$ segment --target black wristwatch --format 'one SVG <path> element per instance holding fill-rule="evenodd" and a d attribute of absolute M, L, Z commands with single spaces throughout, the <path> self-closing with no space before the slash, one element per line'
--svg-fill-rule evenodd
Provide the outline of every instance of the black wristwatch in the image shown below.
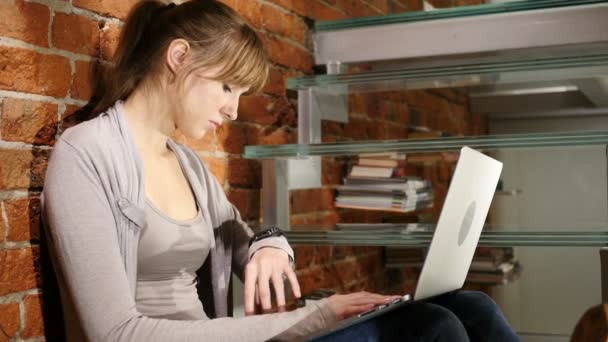
<path fill-rule="evenodd" d="M 256 233 L 250 240 L 249 242 L 249 246 L 250 246 L 255 242 L 271 237 L 275 237 L 282 236 L 284 235 L 281 229 L 275 226 L 272 227 L 267 229 Z"/>

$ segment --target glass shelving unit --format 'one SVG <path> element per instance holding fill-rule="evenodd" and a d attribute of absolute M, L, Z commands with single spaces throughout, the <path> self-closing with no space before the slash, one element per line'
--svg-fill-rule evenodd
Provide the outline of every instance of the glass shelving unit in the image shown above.
<path fill-rule="evenodd" d="M 413 231 L 406 228 L 395 228 L 385 229 L 374 227 L 368 229 L 362 228 L 355 230 L 307 230 L 303 227 L 287 232 L 287 237 L 292 244 L 327 245 L 385 246 L 422 247 L 427 247 L 431 241 L 434 229 L 434 225 L 430 225 L 425 229 L 418 229 Z M 584 247 L 601 247 L 608 246 L 608 226 L 604 230 L 586 231 L 573 227 L 569 230 L 528 230 L 523 227 L 513 227 L 512 230 L 503 230 L 499 231 L 483 230 L 478 246 L 491 247 L 542 246 L 546 247 L 551 246 L 556 247 L 561 246 Z"/>
<path fill-rule="evenodd" d="M 292 78 L 288 80 L 287 87 L 292 90 L 311 89 L 321 92 L 329 92 L 335 96 L 358 92 L 377 92 L 382 91 L 484 86 L 485 85 L 522 84 L 535 84 L 543 82 L 593 78 L 608 74 L 608 53 L 598 53 L 590 55 L 529 58 L 520 58 L 516 60 L 504 60 L 473 64 L 466 64 L 443 66 L 421 67 L 406 67 L 399 69 L 330 75 L 320 75 Z"/>
<path fill-rule="evenodd" d="M 601 146 L 602 151 L 595 155 L 604 158 L 608 140 L 608 129 L 598 126 L 592 131 L 555 132 L 470 136 L 459 133 L 455 136 L 419 139 L 364 140 L 347 137 L 347 141 L 321 143 L 321 119 L 340 122 L 331 126 L 347 126 L 351 114 L 368 119 L 370 112 L 352 111 L 350 106 L 369 109 L 354 100 L 368 96 L 406 101 L 410 111 L 409 98 L 426 91 L 434 95 L 450 93 L 454 97 L 444 96 L 449 105 L 460 105 L 468 110 L 501 96 L 507 101 L 541 93 L 555 99 L 567 99 L 568 110 L 593 111 L 608 107 L 604 100 L 591 97 L 593 91 L 608 90 L 608 41 L 597 30 L 604 27 L 602 14 L 608 12 L 608 0 L 524 0 L 497 4 L 490 4 L 315 23 L 315 59 L 318 64 L 326 64 L 328 74 L 288 78 L 287 88 L 298 93 L 298 135 L 305 143 L 278 145 L 246 145 L 243 158 L 263 160 L 265 187 L 262 191 L 265 224 L 290 224 L 289 190 L 307 187 L 291 187 L 292 176 L 289 169 L 298 169 L 301 177 L 306 166 L 302 161 L 314 161 L 311 173 L 321 172 L 321 157 L 355 156 L 366 153 L 401 152 L 408 154 L 455 152 L 466 146 L 492 154 L 531 149 L 564 150 Z M 517 224 L 515 219 L 511 227 L 485 227 L 478 242 L 481 247 L 581 247 L 602 248 L 608 246 L 608 221 L 591 226 L 584 222 L 565 227 L 548 224 L 532 227 Z M 285 233 L 291 244 L 301 245 L 428 247 L 433 237 L 433 224 L 413 229 L 406 225 L 386 228 L 371 224 L 362 224 L 356 230 L 336 227 L 293 226 Z M 491 28 L 487 36 L 502 34 L 493 23 L 494 18 L 510 28 L 520 28 L 519 24 L 529 24 L 523 31 L 533 33 L 535 37 L 519 37 L 517 42 L 503 51 L 492 51 L 495 42 L 488 42 L 487 50 L 474 50 L 486 38 L 483 34 L 475 35 L 476 30 Z M 437 49 L 427 42 L 421 42 L 415 52 L 406 51 L 420 34 L 432 38 L 450 36 L 449 24 L 463 18 L 464 31 L 459 31 L 459 38 Z M 573 21 L 595 14 L 588 26 L 572 35 L 552 32 L 556 28 L 568 27 Z M 495 201 L 517 201 L 531 193 L 525 188 L 495 196 Z M 451 48 L 459 49 L 461 44 L 469 44 L 470 51 L 459 51 L 443 56 L 442 52 Z M 584 40 L 570 46 L 560 42 L 578 38 Z M 551 34 L 551 43 L 543 44 L 543 34 Z M 551 21 L 540 30 L 533 23 Z M 536 107 L 529 112 L 548 110 L 543 107 Z M 581 187 L 589 186 L 588 182 L 580 180 Z M 438 114 L 432 110 L 420 116 Z M 608 301 L 608 282 L 604 287 Z M 411 135 L 404 129 L 403 137 Z M 511 23 L 505 17 L 515 17 Z M 372 54 L 363 48 L 362 44 L 368 47 Z"/>
<path fill-rule="evenodd" d="M 597 4 L 605 2 L 601 0 L 547 0 L 521 1 L 467 6 L 428 11 L 409 12 L 382 16 L 378 16 L 339 20 L 333 21 L 319 21 L 315 23 L 315 31 L 329 31 L 353 28 L 401 23 L 408 23 L 421 21 L 440 20 L 501 13 L 511 13 L 523 11 L 538 10 L 574 6 Z"/>
<path fill-rule="evenodd" d="M 306 188 L 291 187 L 290 161 L 303 175 L 306 160 L 316 161 L 310 173 L 321 172 L 321 157 L 353 156 L 366 153 L 403 152 L 408 154 L 454 152 L 466 146 L 498 155 L 520 150 L 543 149 L 562 152 L 587 146 L 601 146 L 601 151 L 592 158 L 605 158 L 608 144 L 608 128 L 597 126 L 591 131 L 465 136 L 447 136 L 425 139 L 367 140 L 347 137 L 351 141 L 321 140 L 321 128 L 347 126 L 343 118 L 351 119 L 353 98 L 381 96 L 383 92 L 424 91 L 434 94 L 452 91 L 455 97 L 466 96 L 464 107 L 473 108 L 473 97 L 491 100 L 508 93 L 507 101 L 523 94 L 517 90 L 535 91 L 552 89 L 553 100 L 573 88 L 579 97 L 589 96 L 588 88 L 608 90 L 608 44 L 604 19 L 608 11 L 608 0 L 523 0 L 511 2 L 315 23 L 315 64 L 326 65 L 328 74 L 288 78 L 287 88 L 298 93 L 298 138 L 309 143 L 245 146 L 243 158 L 263 160 L 264 187 L 262 194 L 265 224 L 290 224 L 289 190 Z M 549 223 L 529 228 L 515 219 L 510 227 L 485 226 L 478 245 L 484 247 L 574 247 L 575 252 L 583 252 L 589 247 L 600 249 L 603 277 L 602 288 L 604 302 L 608 301 L 608 248 L 608 221 L 590 225 L 585 222 L 564 227 Z M 380 227 L 374 224 L 362 224 L 356 229 L 346 229 L 336 226 L 293 225 L 286 233 L 289 243 L 297 245 L 427 247 L 433 239 L 434 225 Z M 531 194 L 530 187 L 506 183 L 518 189 L 495 196 L 494 201 L 518 201 Z M 608 107 L 600 95 L 600 101 L 590 98 L 566 109 L 601 110 Z M 582 188 L 596 186 L 603 175 L 592 180 L 576 179 Z M 368 118 L 369 113 L 354 112 L 355 116 Z M 604 198 L 594 197 L 595 203 L 603 203 Z M 322 126 L 321 119 L 335 122 Z M 545 209 L 549 217 L 553 208 Z M 445 45 L 436 46 L 442 38 Z M 400 137 L 410 136 L 406 130 Z M 497 39 L 507 34 L 509 39 Z M 540 112 L 552 109 L 534 109 Z M 556 252 L 560 248 L 547 248 Z M 565 29 L 576 26 L 577 30 Z"/>
<path fill-rule="evenodd" d="M 490 150 L 524 148 L 569 146 L 602 145 L 608 144 L 608 131 L 599 131 L 597 132 L 579 132 L 523 134 L 484 136 L 447 137 L 443 138 L 428 139 L 364 141 L 316 144 L 256 145 L 245 146 L 244 157 L 253 159 L 278 158 L 298 158 L 316 156 L 326 156 L 355 155 L 363 153 L 397 152 L 416 153 L 451 151 L 455 151 L 465 146 L 482 150 Z"/>

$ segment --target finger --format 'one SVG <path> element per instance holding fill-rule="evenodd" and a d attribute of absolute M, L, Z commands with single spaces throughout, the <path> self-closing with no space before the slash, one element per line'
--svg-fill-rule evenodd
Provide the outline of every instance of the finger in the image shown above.
<path fill-rule="evenodd" d="M 278 308 L 284 307 L 285 305 L 284 280 L 283 282 L 283 280 L 282 275 L 277 272 L 273 274 L 272 279 L 276 300 L 276 305 L 277 303 Z"/>
<path fill-rule="evenodd" d="M 270 276 L 268 272 L 262 269 L 259 274 L 257 280 L 260 300 L 263 310 L 269 310 L 272 308 L 271 303 L 271 298 L 269 282 L 270 282 Z"/>
<path fill-rule="evenodd" d="M 376 306 L 372 304 L 367 304 L 365 305 L 355 305 L 349 306 L 344 310 L 344 314 L 345 318 L 371 310 Z"/>
<path fill-rule="evenodd" d="M 254 302 L 254 298 L 256 294 L 256 289 L 257 267 L 253 264 L 247 264 L 245 271 L 244 295 L 245 311 L 246 315 L 250 315 L 255 313 Z"/>
<path fill-rule="evenodd" d="M 257 284 L 256 283 L 255 292 L 255 310 L 256 314 L 262 314 L 263 312 L 261 306 L 259 292 L 259 288 Z"/>
<path fill-rule="evenodd" d="M 385 303 L 392 300 L 392 296 L 386 296 L 374 294 L 365 293 L 361 293 L 348 300 L 351 305 L 364 305 L 373 304 L 377 305 Z"/>
<path fill-rule="evenodd" d="M 288 278 L 295 297 L 300 299 L 301 295 L 301 292 L 299 284 L 297 277 L 295 273 L 291 268 L 292 267 L 287 267 L 285 270 L 285 274 L 286 274 Z"/>
<path fill-rule="evenodd" d="M 260 306 L 261 305 L 259 293 L 259 288 L 257 284 L 256 283 L 255 290 L 255 304 L 256 306 Z"/>

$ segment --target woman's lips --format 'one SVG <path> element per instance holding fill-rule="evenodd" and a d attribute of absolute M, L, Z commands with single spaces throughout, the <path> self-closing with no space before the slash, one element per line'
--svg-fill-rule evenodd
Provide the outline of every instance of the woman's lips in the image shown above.
<path fill-rule="evenodd" d="M 220 127 L 220 124 L 218 122 L 211 120 L 209 120 L 210 123 L 213 129 L 216 129 Z"/>

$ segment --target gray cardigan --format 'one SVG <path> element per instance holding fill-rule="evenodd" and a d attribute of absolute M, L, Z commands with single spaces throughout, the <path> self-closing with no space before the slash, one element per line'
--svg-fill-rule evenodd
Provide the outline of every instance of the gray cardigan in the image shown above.
<path fill-rule="evenodd" d="M 146 317 L 137 311 L 135 301 L 137 262 L 137 250 L 140 232 L 146 221 L 144 210 L 145 193 L 143 165 L 124 117 L 122 103 L 118 102 L 114 107 L 97 117 L 67 130 L 56 143 L 49 162 L 42 198 L 44 228 L 47 232 L 49 247 L 60 289 L 68 341 L 262 341 L 272 339 L 286 340 L 307 334 L 334 322 L 336 318 L 326 300 L 290 312 L 235 318 L 226 317 L 231 314 L 231 275 L 233 271 L 244 280 L 244 267 L 254 251 L 264 246 L 282 247 L 293 258 L 293 251 L 284 238 L 273 238 L 260 241 L 248 248 L 248 242 L 252 232 L 242 220 L 236 208 L 229 203 L 220 184 L 192 150 L 170 140 L 168 145 L 176 154 L 184 170 L 193 181 L 193 191 L 202 211 L 203 216 L 215 237 L 210 253 L 203 266 L 198 272 L 198 287 L 199 297 L 210 320 L 180 321 Z"/>

